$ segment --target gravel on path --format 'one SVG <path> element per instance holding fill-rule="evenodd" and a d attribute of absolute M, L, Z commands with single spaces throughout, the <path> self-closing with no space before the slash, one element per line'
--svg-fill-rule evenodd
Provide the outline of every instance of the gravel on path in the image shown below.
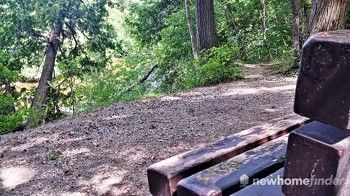
<path fill-rule="evenodd" d="M 243 80 L 210 87 L 204 87 L 157 98 L 119 103 L 87 113 L 83 113 L 38 127 L 29 131 L 12 133 L 0 136 L 0 195 L 90 195 L 149 195 L 146 173 L 146 168 L 153 163 L 191 149 L 200 147 L 247 128 L 264 123 L 269 120 L 293 113 L 292 108 L 296 77 L 267 76 L 263 75 L 259 77 L 247 77 Z"/>

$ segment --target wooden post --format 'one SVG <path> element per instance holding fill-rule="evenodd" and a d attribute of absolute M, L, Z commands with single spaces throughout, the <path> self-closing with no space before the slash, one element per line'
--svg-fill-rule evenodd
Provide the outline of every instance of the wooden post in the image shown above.
<path fill-rule="evenodd" d="M 350 129 L 350 43 L 350 31 L 334 31 L 332 32 L 325 32 L 316 34 L 310 37 L 306 42 L 304 46 L 300 69 L 297 84 L 294 109 L 296 113 L 327 124 L 343 129 Z"/>
<path fill-rule="evenodd" d="M 295 112 L 299 114 L 321 122 L 314 122 L 298 129 L 291 133 L 289 138 L 285 165 L 284 176 L 285 180 L 296 182 L 296 179 L 304 180 L 302 184 L 284 184 L 283 191 L 287 196 L 309 196 L 348 195 L 350 190 L 350 98 L 350 31 L 334 31 L 319 33 L 312 36 L 306 41 L 303 49 L 303 53 L 296 92 L 295 103 Z"/>
<path fill-rule="evenodd" d="M 347 177 L 350 173 L 350 161 L 349 157 L 350 153 L 350 132 L 336 128 L 326 124 L 318 122 L 313 122 L 298 129 L 290 134 L 288 144 L 285 166 L 284 179 L 290 181 L 300 179 L 308 182 L 300 184 L 285 184 L 283 187 L 283 192 L 288 196 L 292 196 L 296 195 L 301 196 L 311 196 L 348 195 L 339 193 L 348 193 L 350 187 L 344 183 L 349 180 Z"/>

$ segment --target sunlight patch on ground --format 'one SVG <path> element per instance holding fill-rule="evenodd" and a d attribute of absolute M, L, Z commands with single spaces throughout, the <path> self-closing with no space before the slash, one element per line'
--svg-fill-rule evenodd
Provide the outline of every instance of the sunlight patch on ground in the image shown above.
<path fill-rule="evenodd" d="M 0 178 L 2 182 L 4 188 L 12 189 L 19 185 L 23 184 L 30 181 L 36 174 L 37 172 L 34 170 L 30 168 L 24 167 L 11 167 L 9 168 L 2 168 L 0 171 Z"/>
<path fill-rule="evenodd" d="M 187 97 L 192 97 L 203 96 L 203 93 L 199 92 L 180 92 L 182 93 L 177 93 L 177 95 Z"/>
<path fill-rule="evenodd" d="M 59 195 L 62 196 L 86 196 L 87 194 L 86 193 L 76 192 L 66 192 Z"/>
<path fill-rule="evenodd" d="M 63 155 L 66 156 L 71 157 L 77 155 L 83 154 L 84 155 L 89 155 L 91 154 L 90 151 L 91 153 L 90 149 L 86 148 L 80 148 L 78 149 L 68 149 L 63 152 Z"/>
<path fill-rule="evenodd" d="M 269 112 L 276 112 L 277 110 L 278 109 L 269 108 L 265 108 L 264 111 Z"/>
<path fill-rule="evenodd" d="M 121 119 L 129 117 L 131 117 L 131 115 L 114 115 L 112 116 L 109 117 L 103 119 L 105 120 L 110 120 Z"/>
<path fill-rule="evenodd" d="M 242 95 L 259 94 L 259 93 L 268 92 L 277 92 L 289 90 L 293 90 L 295 89 L 295 85 L 294 84 L 292 85 L 288 85 L 273 87 L 267 87 L 249 88 L 239 88 L 231 89 L 226 92 L 221 95 L 223 96 Z"/>
<path fill-rule="evenodd" d="M 124 150 L 120 152 L 118 152 L 119 155 L 124 156 L 127 160 L 131 162 L 135 162 L 143 160 L 148 158 L 146 153 L 144 149 L 138 149 L 132 148 L 128 150 Z"/>
<path fill-rule="evenodd" d="M 170 101 L 181 100 L 181 98 L 180 97 L 168 96 L 164 96 L 166 97 L 161 97 L 161 100 L 164 101 Z"/>
<path fill-rule="evenodd" d="M 26 149 L 28 149 L 41 144 L 49 140 L 49 139 L 53 139 L 53 140 L 59 136 L 58 134 L 53 134 L 55 135 L 50 136 L 50 138 L 46 137 L 39 137 L 30 139 L 27 143 L 23 144 L 22 145 L 11 148 L 12 151 L 22 151 Z"/>
<path fill-rule="evenodd" d="M 87 138 L 85 137 L 78 137 L 74 138 L 67 139 L 56 141 L 56 143 L 59 143 L 63 145 L 64 144 L 75 142 L 82 141 L 80 140 L 84 140 Z"/>
<path fill-rule="evenodd" d="M 109 194 L 113 193 L 113 195 L 121 195 L 127 192 L 128 191 L 127 189 L 122 187 L 121 184 L 127 172 L 123 170 L 124 171 L 119 171 L 118 172 L 116 168 L 108 168 L 108 171 L 103 171 L 98 173 L 88 181 L 84 182 L 80 182 L 81 185 L 90 187 L 100 195 Z"/>

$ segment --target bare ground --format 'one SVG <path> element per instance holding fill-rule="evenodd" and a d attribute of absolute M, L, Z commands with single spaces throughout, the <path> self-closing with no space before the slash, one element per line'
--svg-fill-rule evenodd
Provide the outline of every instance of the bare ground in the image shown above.
<path fill-rule="evenodd" d="M 256 65 L 247 65 L 247 75 L 244 80 L 210 87 L 199 88 L 189 91 L 153 99 L 142 100 L 116 104 L 88 113 L 83 113 L 24 132 L 11 133 L 0 137 L 0 195 L 149 195 L 146 174 L 146 168 L 153 163 L 182 152 L 196 148 L 247 128 L 264 123 L 269 120 L 293 113 L 292 106 L 296 77 L 287 77 L 269 76 L 266 70 Z"/>

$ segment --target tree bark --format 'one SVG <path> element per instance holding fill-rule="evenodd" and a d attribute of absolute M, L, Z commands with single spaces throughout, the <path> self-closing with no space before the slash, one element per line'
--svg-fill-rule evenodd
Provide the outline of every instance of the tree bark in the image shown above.
<path fill-rule="evenodd" d="M 299 14 L 302 19 L 300 18 L 302 25 L 300 27 L 301 30 L 300 31 L 301 35 L 300 36 L 301 41 L 300 42 L 300 48 L 302 48 L 302 46 L 305 40 L 307 39 L 309 30 L 309 24 L 310 12 L 310 8 L 308 3 L 307 0 L 300 0 L 301 2 L 301 8 L 300 12 L 302 12 Z"/>
<path fill-rule="evenodd" d="M 194 24 L 193 23 L 193 19 L 191 13 L 191 4 L 190 0 L 185 0 L 185 5 L 186 19 L 189 31 L 190 39 L 191 39 L 192 51 L 194 57 L 197 58 L 198 54 L 197 44 L 196 33 L 196 28 Z"/>
<path fill-rule="evenodd" d="M 334 30 L 344 29 L 345 27 L 346 17 L 348 4 L 348 0 L 314 0 L 313 2 L 311 14 L 309 22 L 309 35 L 319 32 Z"/>
<path fill-rule="evenodd" d="M 293 40 L 292 38 L 294 52 L 297 53 L 299 52 L 301 46 L 300 45 L 300 27 L 299 4 L 299 0 L 291 0 L 292 19 L 291 21 L 292 31 Z"/>
<path fill-rule="evenodd" d="M 293 67 L 298 67 L 299 65 L 300 57 L 300 53 L 303 42 L 301 29 L 301 25 L 300 16 L 301 10 L 300 1 L 302 0 L 291 0 L 291 4 L 292 18 L 291 22 L 292 30 L 292 40 L 294 56 L 294 60 Z"/>
<path fill-rule="evenodd" d="M 262 17 L 262 22 L 263 24 L 262 29 L 264 43 L 266 40 L 266 31 L 267 25 L 266 10 L 266 0 L 261 0 L 262 6 L 262 12 L 263 10 Z"/>
<path fill-rule="evenodd" d="M 32 108 L 39 110 L 41 109 L 44 102 L 46 98 L 49 86 L 48 87 L 48 82 L 52 80 L 53 70 L 54 72 L 54 67 L 56 59 L 57 52 L 60 44 L 60 38 L 62 33 L 62 29 L 63 23 L 59 20 L 54 26 L 48 43 L 46 48 L 44 61 L 43 68 L 36 92 L 35 96 L 32 103 Z"/>
<path fill-rule="evenodd" d="M 216 30 L 215 17 L 213 0 L 196 0 L 196 12 L 197 34 L 197 40 L 198 44 L 197 45 L 198 51 L 200 51 L 214 47 L 217 43 L 218 42 L 218 38 Z"/>

